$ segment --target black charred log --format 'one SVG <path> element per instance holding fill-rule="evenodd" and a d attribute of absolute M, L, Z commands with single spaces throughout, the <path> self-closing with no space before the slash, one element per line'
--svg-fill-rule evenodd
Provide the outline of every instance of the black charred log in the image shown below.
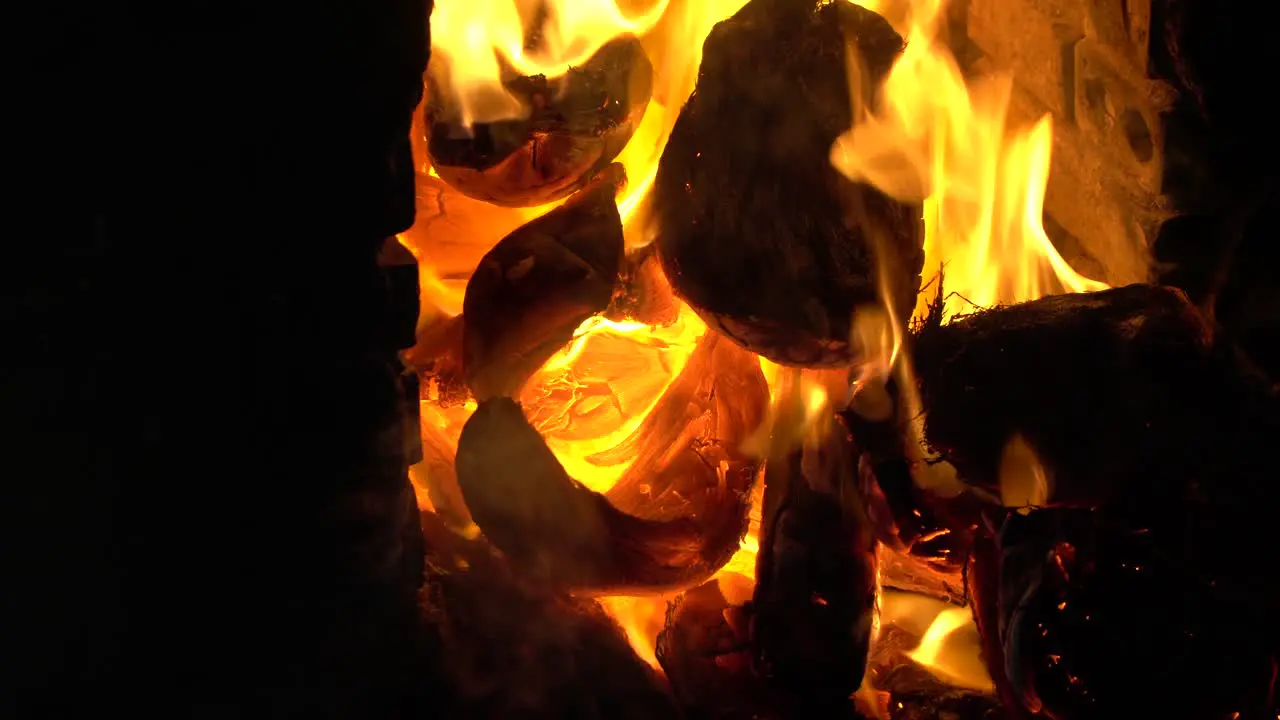
<path fill-rule="evenodd" d="M 529 111 L 528 117 L 462 127 L 460 111 L 436 83 L 432 80 L 427 104 L 428 152 L 433 168 L 443 181 L 466 196 L 501 206 L 532 207 L 560 200 L 582 187 L 620 153 L 640 123 L 648 105 L 652 82 L 652 67 L 637 39 L 627 36 L 606 44 L 582 67 L 572 68 L 561 78 L 549 79 L 542 75 L 513 77 L 503 84 Z"/>
<path fill-rule="evenodd" d="M 613 165 L 564 205 L 512 232 L 487 253 L 468 282 L 463 308 L 463 367 L 468 384 L 478 401 L 497 396 L 513 396 L 555 351 L 569 342 L 580 323 L 608 308 L 623 264 L 624 249 L 621 219 L 615 201 L 615 193 L 623 178 L 621 165 Z"/>
<path fill-rule="evenodd" d="M 855 474 L 852 442 L 845 427 L 836 419 L 825 441 L 770 460 L 766 470 L 765 502 L 757 568 L 757 584 L 750 609 L 752 645 L 757 671 L 800 716 L 836 713 L 848 708 L 850 696 L 859 688 L 867 667 L 876 597 L 876 543 L 853 480 Z"/>
<path fill-rule="evenodd" d="M 848 346 L 856 306 L 877 301 L 878 261 L 883 263 L 896 308 L 913 308 L 923 262 L 921 209 L 897 203 L 873 188 L 848 181 L 830 165 L 831 144 L 853 124 L 853 102 L 867 103 L 868 97 L 852 98 L 846 71 L 846 37 L 858 51 L 865 86 L 877 85 L 901 51 L 904 43 L 883 18 L 852 3 L 817 4 L 806 0 L 753 0 L 731 18 L 717 25 L 708 37 L 696 89 L 681 112 L 662 156 L 653 190 L 653 206 L 663 229 L 658 241 L 665 268 L 676 291 L 712 325 L 746 347 L 779 363 L 800 366 L 831 366 L 849 363 L 856 351 Z"/>
<path fill-rule="evenodd" d="M 375 263 L 380 244 L 413 222 L 413 181 L 407 128 L 422 91 L 430 1 L 375 0 L 356 3 L 116 6 L 77 2 L 32 6 L 23 15 L 25 65 L 7 97 L 21 141 L 5 162 L 17 189 L 3 222 L 5 235 L 33 240 L 6 244 L 3 266 L 5 356 L 0 384 L 6 510 L 1 715 L 9 717 L 147 716 L 393 718 L 430 714 L 430 679 L 410 666 L 422 557 L 403 441 L 415 434 L 401 416 L 396 360 L 412 306 L 390 310 L 398 298 Z M 97 130 L 91 144 L 65 142 L 91 115 Z"/>
<path fill-rule="evenodd" d="M 679 482 L 681 503 L 673 508 L 665 506 L 662 519 L 639 518 L 614 507 L 604 495 L 590 491 L 569 476 L 515 401 L 503 397 L 482 401 L 462 431 L 457 452 L 457 476 L 471 514 L 486 536 L 527 574 L 576 593 L 630 594 L 682 589 L 706 580 L 731 558 L 747 528 L 751 486 L 759 466 L 738 450 L 743 438 L 730 435 L 734 428 L 748 427 L 747 418 L 762 418 L 768 395 L 758 365 L 743 350 L 709 333 L 699 351 L 712 355 L 711 362 L 691 362 L 685 373 L 702 370 L 711 378 L 700 398 L 689 406 L 697 411 L 666 447 L 665 459 L 652 447 L 655 462 L 636 461 L 647 473 L 659 504 L 676 499 L 664 486 Z"/>

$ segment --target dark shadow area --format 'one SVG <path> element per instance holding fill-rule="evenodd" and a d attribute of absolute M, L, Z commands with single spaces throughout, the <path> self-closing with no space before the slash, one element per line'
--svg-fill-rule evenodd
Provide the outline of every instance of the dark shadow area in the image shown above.
<path fill-rule="evenodd" d="M 1214 3 L 1191 0 L 1166 0 L 1152 3 L 1151 73 L 1173 84 L 1179 97 L 1164 119 L 1166 133 L 1164 186 L 1179 216 L 1163 225 L 1153 247 L 1158 281 L 1185 289 L 1195 303 L 1212 312 L 1218 323 L 1274 382 L 1280 382 L 1280 285 L 1275 278 L 1275 269 L 1280 262 L 1280 244 L 1276 239 L 1276 214 L 1280 207 L 1280 157 L 1258 72 L 1275 65 L 1280 53 L 1267 28 L 1269 16 L 1264 7 L 1242 0 Z"/>
<path fill-rule="evenodd" d="M 411 343 L 415 311 L 374 259 L 383 240 L 412 222 L 413 182 L 407 134 L 427 58 L 429 0 L 381 0 L 377 2 L 117 5 L 78 2 L 21 8 L 12 19 L 24 37 L 6 114 L 17 120 L 5 169 L 18 193 L 4 219 L 2 400 L 7 574 L 4 581 L 2 716 L 77 717 L 123 710 L 139 717 L 400 717 L 432 689 L 404 678 L 416 669 L 416 604 L 422 557 L 417 511 L 405 474 L 413 431 L 394 352 Z"/>

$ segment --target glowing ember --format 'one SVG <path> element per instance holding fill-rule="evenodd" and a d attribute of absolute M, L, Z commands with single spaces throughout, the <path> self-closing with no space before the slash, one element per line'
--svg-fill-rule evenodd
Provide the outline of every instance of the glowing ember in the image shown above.
<path fill-rule="evenodd" d="M 619 479 L 633 458 L 619 460 L 608 453 L 634 432 L 683 369 L 706 327 L 693 312 L 683 307 L 676 322 L 668 326 L 651 327 L 636 322 L 614 322 L 597 317 L 588 319 L 578 330 L 574 342 L 548 361 L 521 397 L 534 423 L 569 474 L 591 489 L 604 493 Z"/>

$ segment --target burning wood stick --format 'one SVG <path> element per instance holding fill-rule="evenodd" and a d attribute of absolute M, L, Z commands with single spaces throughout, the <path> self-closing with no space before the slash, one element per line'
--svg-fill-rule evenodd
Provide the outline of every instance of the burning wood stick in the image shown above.
<path fill-rule="evenodd" d="M 786 701 L 805 717 L 847 708 L 865 673 L 873 630 L 877 586 L 876 543 L 864 509 L 864 502 L 854 485 L 854 454 L 850 436 L 838 418 L 831 417 L 825 437 L 794 450 L 772 451 L 766 469 L 762 532 L 756 574 L 757 584 L 750 608 L 751 638 L 757 669 Z"/>
<path fill-rule="evenodd" d="M 850 3 L 817 3 L 812 0 L 752 0 L 731 18 L 717 25 L 708 37 L 696 90 L 680 113 L 660 161 L 653 191 L 653 206 L 663 230 L 657 241 L 666 271 L 677 293 L 694 307 L 707 322 L 746 347 L 786 366 L 841 366 L 853 360 L 849 340 L 854 306 L 877 301 L 882 282 L 902 313 L 911 312 L 923 262 L 921 210 L 894 201 L 867 185 L 852 183 L 833 169 L 829 160 L 833 141 L 853 124 L 853 103 L 865 104 L 871 98 L 859 88 L 877 87 L 904 45 L 883 17 Z M 858 52 L 862 77 L 848 78 L 846 72 L 847 38 Z"/>
<path fill-rule="evenodd" d="M 978 516 L 971 497 L 945 497 L 919 484 L 916 476 L 926 471 L 926 462 L 908 449 L 911 436 L 908 425 L 911 421 L 896 381 L 890 380 L 881 386 L 877 385 L 872 392 L 882 392 L 892 406 L 887 418 L 861 411 L 858 396 L 840 415 L 851 435 L 858 455 L 856 466 L 860 492 L 866 500 L 871 525 L 880 541 L 893 550 L 893 572 L 884 574 L 896 587 L 940 596 L 938 591 L 957 584 L 972 541 L 971 527 Z"/>
<path fill-rule="evenodd" d="M 965 586 L 980 639 L 982 659 L 992 679 L 1004 710 L 1006 720 L 1026 720 L 1029 715 L 1023 699 L 1010 681 L 1005 669 L 1006 659 L 1000 631 L 1003 621 L 1001 614 L 1000 589 L 1001 556 L 994 539 L 984 534 L 975 537 L 965 575 Z"/>
<path fill-rule="evenodd" d="M 759 367 L 748 354 L 710 333 L 701 341 L 712 362 L 689 365 L 713 378 L 698 401 L 706 408 L 695 418 L 684 419 L 699 431 L 677 433 L 661 461 L 638 460 L 649 472 L 650 486 L 679 488 L 686 504 L 663 519 L 643 519 L 616 509 L 605 496 L 588 490 L 569 476 L 515 402 L 504 397 L 482 401 L 462 431 L 457 454 L 457 476 L 472 516 L 487 537 L 527 574 L 577 593 L 626 594 L 681 589 L 706 580 L 733 556 L 746 529 L 750 489 L 759 466 L 737 450 L 743 438 L 729 435 L 751 418 L 762 418 L 767 395 Z M 665 503 L 675 496 L 659 493 Z"/>
<path fill-rule="evenodd" d="M 653 69 L 637 39 L 624 36 L 605 45 L 582 67 L 571 68 L 562 78 L 549 79 L 543 76 L 511 77 L 503 85 L 530 110 L 526 118 L 463 126 L 461 111 L 432 78 L 426 107 L 429 157 L 439 178 L 467 196 L 497 205 L 513 207 L 531 207 L 550 203 L 572 194 L 615 159 L 640 124 L 650 99 Z"/>
<path fill-rule="evenodd" d="M 555 351 L 566 345 L 582 322 L 608 308 L 623 263 L 624 249 L 621 219 L 613 198 L 624 177 L 621 165 L 614 164 L 562 206 L 512 232 L 487 253 L 468 282 L 463 307 L 463 365 L 468 384 L 477 400 L 515 394 Z"/>

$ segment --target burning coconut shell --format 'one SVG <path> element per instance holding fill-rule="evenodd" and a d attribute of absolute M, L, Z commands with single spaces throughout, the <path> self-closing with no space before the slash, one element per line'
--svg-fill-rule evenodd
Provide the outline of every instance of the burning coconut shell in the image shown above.
<path fill-rule="evenodd" d="M 426 106 L 427 152 L 435 172 L 445 183 L 467 196 L 499 206 L 534 207 L 563 199 L 582 187 L 621 152 L 641 122 L 650 98 L 653 70 L 637 38 L 622 37 L 605 44 L 584 66 L 572 68 L 562 77 L 518 76 L 507 78 L 502 85 L 528 109 L 528 117 L 464 126 L 460 109 L 432 76 Z"/>
<path fill-rule="evenodd" d="M 1256 458 L 1258 450 L 1280 435 L 1280 402 L 1265 380 L 1253 374 L 1178 289 L 1135 285 L 1093 293 L 1052 296 L 1032 302 L 992 309 L 947 324 L 926 326 L 913 337 L 912 352 L 925 415 L 925 439 L 967 481 L 997 494 L 1007 486 L 1010 464 L 1036 464 L 1053 504 L 1086 507 L 1120 505 L 1142 517 L 1163 512 L 1163 504 L 1196 504 L 1206 511 L 1233 506 L 1246 515 L 1260 507 L 1280 508 L 1280 493 L 1270 481 L 1274 471 Z"/>
<path fill-rule="evenodd" d="M 660 504 L 678 496 L 661 491 L 662 487 L 678 488 L 684 503 L 661 519 L 641 518 L 618 509 L 604 496 L 589 490 L 569 476 L 516 402 L 507 398 L 483 399 L 461 433 L 456 464 L 458 481 L 473 518 L 489 540 L 528 575 L 578 594 L 642 594 L 686 588 L 706 580 L 731 558 L 747 528 L 750 490 L 759 465 L 738 450 L 744 439 L 730 434 L 763 418 L 768 391 L 755 358 L 713 334 L 706 335 L 696 353 L 710 354 L 710 361 L 692 360 L 684 373 L 704 371 L 711 382 L 700 381 L 684 428 L 655 462 L 636 461 L 647 470 Z"/>
<path fill-rule="evenodd" d="M 851 182 L 834 170 L 829 159 L 833 141 L 852 126 L 854 100 L 866 104 L 871 98 L 851 96 L 851 85 L 875 88 L 903 49 L 903 41 L 883 18 L 853 3 L 818 3 L 811 0 L 751 0 L 733 17 L 717 25 L 708 36 L 696 89 L 680 113 L 660 161 L 653 190 L 653 206 L 662 230 L 657 241 L 667 274 L 677 292 L 711 325 L 749 349 L 785 366 L 842 366 L 857 360 L 849 342 L 854 307 L 880 301 L 879 283 L 883 281 L 896 307 L 909 314 L 919 287 L 923 256 L 922 208 L 896 202 L 868 185 Z M 868 82 L 851 83 L 846 73 L 847 39 L 857 51 L 858 69 Z"/>
<path fill-rule="evenodd" d="M 484 256 L 468 283 L 463 305 L 463 367 L 468 385 L 477 401 L 499 396 L 513 396 L 554 352 L 566 345 L 582 322 L 608 308 L 624 259 L 623 228 L 614 197 L 624 178 L 622 166 L 614 163 L 565 204 L 507 235 Z"/>

